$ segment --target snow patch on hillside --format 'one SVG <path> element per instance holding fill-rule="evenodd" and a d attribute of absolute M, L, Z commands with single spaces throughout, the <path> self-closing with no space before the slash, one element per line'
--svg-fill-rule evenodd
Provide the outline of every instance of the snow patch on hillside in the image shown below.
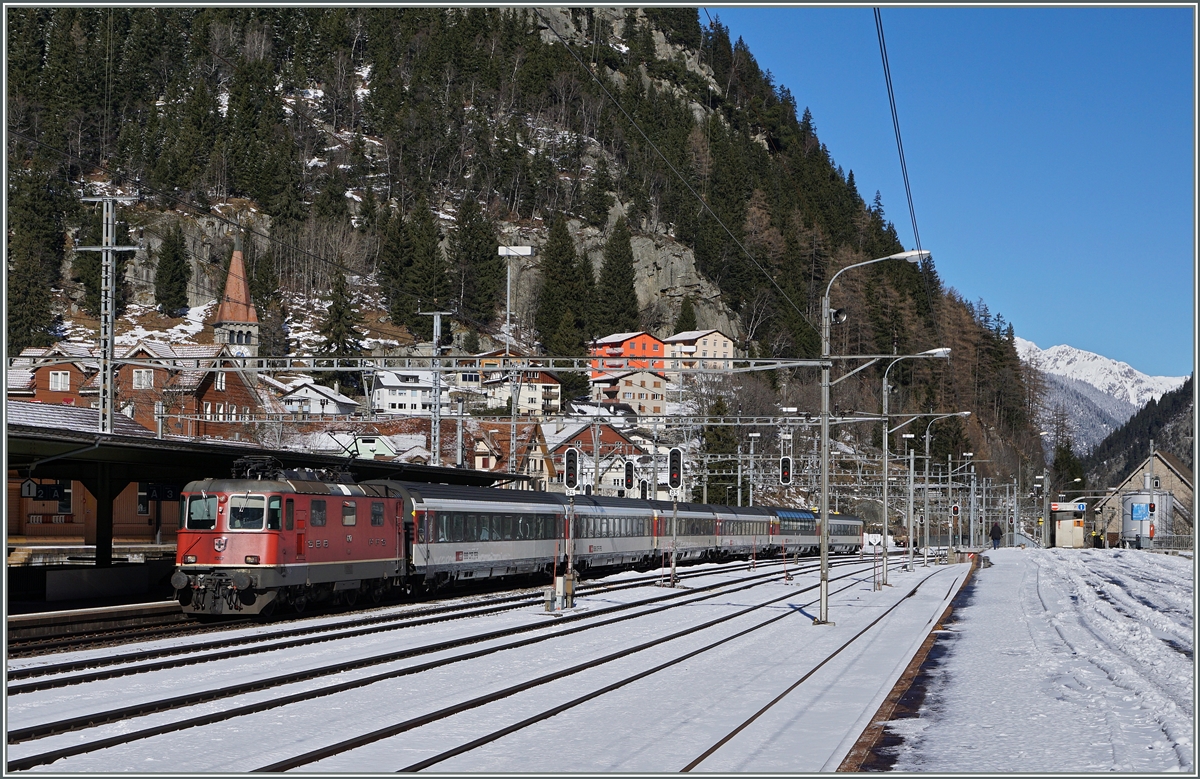
<path fill-rule="evenodd" d="M 1023 362 L 1033 365 L 1043 372 L 1085 382 L 1111 396 L 1140 408 L 1153 399 L 1157 401 L 1163 394 L 1179 387 L 1186 381 L 1187 377 L 1149 376 L 1133 368 L 1126 363 L 1066 345 L 1056 345 L 1044 350 L 1032 342 L 1019 337 L 1015 338 L 1016 349 Z"/>

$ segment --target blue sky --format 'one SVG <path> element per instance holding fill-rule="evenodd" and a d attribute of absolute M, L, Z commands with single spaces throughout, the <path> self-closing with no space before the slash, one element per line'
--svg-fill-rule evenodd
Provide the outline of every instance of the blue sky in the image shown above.
<path fill-rule="evenodd" d="M 1044 348 L 1063 343 L 1129 363 L 1146 374 L 1179 376 L 1194 368 L 1195 150 L 1194 18 L 1192 8 L 884 8 L 881 13 L 921 246 L 931 251 L 944 284 L 1013 323 L 1016 333 Z M 700 10 L 701 24 L 709 23 L 705 11 L 745 40 L 760 66 L 793 93 L 800 111 L 810 107 L 819 136 L 839 166 L 854 171 L 858 190 L 869 203 L 877 189 L 906 249 L 914 244 L 871 7 L 706 8 Z"/>

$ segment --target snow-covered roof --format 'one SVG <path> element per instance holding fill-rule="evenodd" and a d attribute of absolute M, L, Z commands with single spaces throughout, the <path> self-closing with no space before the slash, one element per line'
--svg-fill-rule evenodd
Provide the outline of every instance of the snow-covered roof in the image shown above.
<path fill-rule="evenodd" d="M 595 342 L 597 345 L 608 344 L 619 344 L 641 335 L 649 335 L 643 331 L 631 332 L 612 334 L 596 340 Z"/>
<path fill-rule="evenodd" d="M 294 385 L 283 397 L 307 391 L 326 398 L 340 404 L 356 405 L 356 401 L 336 391 L 329 387 L 315 383 L 311 378 Z"/>
<path fill-rule="evenodd" d="M 26 369 L 20 368 L 12 368 L 7 373 L 7 391 L 11 393 L 16 392 L 32 392 L 34 388 L 34 373 Z"/>
<path fill-rule="evenodd" d="M 663 339 L 663 343 L 685 343 L 694 341 L 714 333 L 721 335 L 733 341 L 732 337 L 716 329 L 708 329 L 704 330 L 693 330 L 681 332 Z"/>
<path fill-rule="evenodd" d="M 666 376 L 662 373 L 647 369 L 642 369 L 638 370 L 633 370 L 620 373 L 603 373 L 589 380 L 593 383 L 601 383 L 617 381 L 630 376 L 645 374 L 651 375 L 661 379 L 666 380 Z"/>
<path fill-rule="evenodd" d="M 71 405 L 9 400 L 7 404 L 6 424 L 11 425 L 23 425 L 86 433 L 96 433 L 99 429 L 99 410 Z M 122 414 L 112 414 L 113 434 L 153 438 L 156 434 Z"/>
<path fill-rule="evenodd" d="M 433 371 L 376 371 L 373 375 L 374 386 L 385 388 L 400 387 L 412 387 L 433 386 Z"/>

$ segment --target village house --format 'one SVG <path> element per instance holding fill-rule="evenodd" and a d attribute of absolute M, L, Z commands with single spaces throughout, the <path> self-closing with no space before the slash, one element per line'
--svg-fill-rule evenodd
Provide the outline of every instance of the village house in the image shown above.
<path fill-rule="evenodd" d="M 566 489 L 562 481 L 562 467 L 565 450 L 573 447 L 580 451 L 580 484 L 589 486 L 594 494 L 614 496 L 623 490 L 624 461 L 639 458 L 647 453 L 627 435 L 610 424 L 597 421 L 582 424 L 558 422 L 543 425 L 545 439 L 557 476 L 547 483 L 548 491 L 561 492 Z M 646 477 L 638 473 L 639 479 Z"/>
<path fill-rule="evenodd" d="M 609 404 L 619 403 L 627 405 L 639 414 L 663 414 L 666 408 L 666 393 L 667 377 L 662 373 L 644 370 L 620 373 L 604 373 L 594 377 L 591 381 L 591 396 L 594 401 Z"/>
<path fill-rule="evenodd" d="M 663 340 L 666 355 L 669 359 L 668 369 L 673 373 L 686 369 L 706 368 L 711 369 L 720 369 L 730 367 L 724 359 L 736 357 L 735 340 L 721 331 L 714 329 L 679 332 Z"/>
<path fill-rule="evenodd" d="M 512 444 L 512 426 L 508 423 L 479 423 L 474 433 L 475 438 L 472 465 L 473 469 L 501 473 L 512 473 L 528 477 L 527 481 L 514 481 L 510 488 L 544 491 L 559 474 L 550 455 L 541 424 L 521 421 L 517 426 L 515 448 Z"/>
<path fill-rule="evenodd" d="M 592 342 L 589 348 L 589 355 L 595 358 L 591 363 L 591 378 L 596 378 L 600 373 L 636 369 L 646 369 L 661 370 L 664 366 L 663 359 L 666 353 L 664 342 L 651 334 L 644 332 L 630 332 L 613 334 Z"/>

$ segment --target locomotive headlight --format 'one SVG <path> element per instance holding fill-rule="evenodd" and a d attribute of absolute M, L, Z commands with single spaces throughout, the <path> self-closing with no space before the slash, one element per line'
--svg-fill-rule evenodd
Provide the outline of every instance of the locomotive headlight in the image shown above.
<path fill-rule="evenodd" d="M 197 555 L 188 554 L 190 555 L 184 555 L 183 560 L 183 564 L 192 564 L 196 563 L 197 559 Z"/>
<path fill-rule="evenodd" d="M 259 564 L 260 558 L 258 555 L 248 555 L 244 557 L 246 563 L 251 565 L 255 565 Z"/>

